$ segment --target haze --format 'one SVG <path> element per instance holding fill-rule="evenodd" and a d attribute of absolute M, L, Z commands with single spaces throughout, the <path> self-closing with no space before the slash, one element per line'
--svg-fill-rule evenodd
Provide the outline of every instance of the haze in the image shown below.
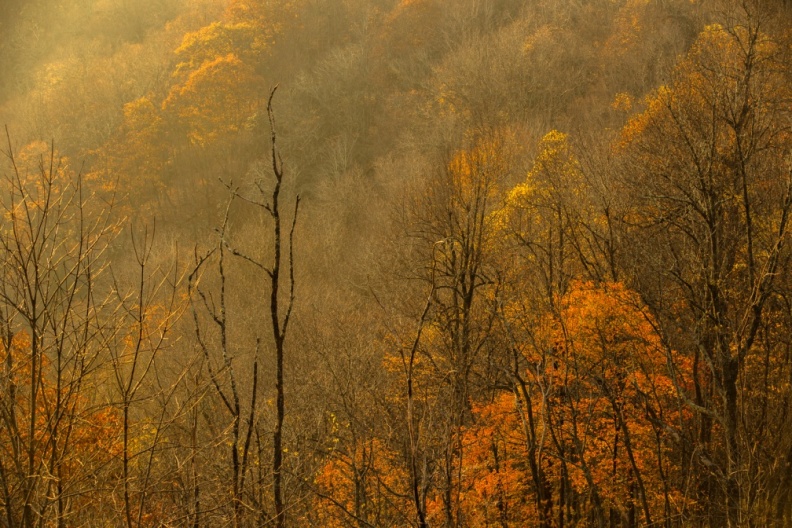
<path fill-rule="evenodd" d="M 188 526 L 193 527 L 732 527 L 792 525 L 792 255 L 789 242 L 792 187 L 792 7 L 787 0 L 78 0 L 5 0 L 0 3 L 0 124 L 5 125 L 0 168 L 0 527 Z"/>

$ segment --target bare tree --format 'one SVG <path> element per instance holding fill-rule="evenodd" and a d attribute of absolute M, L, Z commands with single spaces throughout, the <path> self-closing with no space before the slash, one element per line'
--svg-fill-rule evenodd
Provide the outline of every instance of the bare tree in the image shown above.
<path fill-rule="evenodd" d="M 85 190 L 81 176 L 63 165 L 52 145 L 20 162 L 8 137 L 7 159 L 11 169 L 3 181 L 2 215 L 3 221 L 0 236 L 0 257 L 3 271 L 0 281 L 0 305 L 4 369 L 0 375 L 0 451 L 0 484 L 6 525 L 28 527 L 52 524 L 62 527 L 89 516 L 91 502 L 92 482 L 112 458 L 113 446 L 98 440 L 112 431 L 117 417 L 90 394 L 102 346 L 97 336 L 105 323 L 103 316 L 108 301 L 97 294 L 96 283 L 106 266 L 105 252 L 117 229 L 110 219 L 110 204 L 102 204 Z"/>
<path fill-rule="evenodd" d="M 181 311 L 177 297 L 179 278 L 178 266 L 173 267 L 173 276 L 151 263 L 155 231 L 146 228 L 140 241 L 132 231 L 132 249 L 136 264 L 135 276 L 130 287 L 113 277 L 113 284 L 118 300 L 116 324 L 111 335 L 105 337 L 109 350 L 113 376 L 118 390 L 119 405 L 122 411 L 121 437 L 122 443 L 123 516 L 127 527 L 140 526 L 151 494 L 148 489 L 158 446 L 163 437 L 166 404 L 158 409 L 144 403 L 152 401 L 157 393 L 165 393 L 165 400 L 173 393 L 181 376 L 176 376 L 167 387 L 160 387 L 151 379 L 158 357 L 167 345 L 167 340 Z M 136 465 L 140 467 L 139 475 L 133 475 L 130 464 L 143 457 L 147 461 Z M 140 422 L 144 427 L 135 423 L 134 409 L 140 409 L 145 416 Z M 146 425 L 154 434 L 140 432 Z M 136 443 L 140 446 L 133 450 L 132 443 Z M 138 503 L 133 507 L 133 498 Z"/>
<path fill-rule="evenodd" d="M 232 416 L 232 452 L 234 511 L 234 526 L 239 523 L 249 461 L 251 442 L 258 418 L 257 398 L 259 378 L 258 371 L 258 354 L 261 338 L 257 337 L 250 384 L 250 404 L 243 418 L 238 377 L 234 367 L 234 358 L 229 344 L 228 325 L 226 256 L 230 255 L 254 266 L 269 284 L 269 320 L 271 327 L 271 344 L 274 349 L 276 409 L 272 440 L 272 496 L 274 507 L 273 521 L 279 528 L 284 526 L 287 518 L 284 498 L 283 459 L 283 427 L 286 409 L 284 380 L 285 364 L 285 343 L 295 299 L 295 284 L 293 242 L 301 198 L 296 195 L 290 224 L 286 233 L 281 205 L 284 176 L 284 163 L 277 146 L 275 119 L 272 103 L 277 87 L 271 91 L 267 104 L 271 143 L 271 167 L 275 182 L 270 192 L 262 180 L 256 181 L 254 196 L 247 196 L 230 182 L 226 185 L 230 194 L 216 247 L 207 254 L 196 259 L 196 266 L 189 280 L 190 296 L 193 300 L 196 334 L 206 360 L 211 381 L 226 408 Z M 268 264 L 253 255 L 262 251 L 249 252 L 234 247 L 229 238 L 229 219 L 233 204 L 237 199 L 264 211 L 272 221 L 271 233 L 272 239 L 271 259 Z M 212 355 L 200 322 L 196 301 L 209 316 L 219 333 L 219 347 L 223 362 L 221 370 L 212 367 Z M 216 254 L 219 283 L 219 300 L 217 305 L 198 284 L 199 272 L 209 258 Z M 224 388 L 220 375 L 227 377 L 229 388 Z M 246 421 L 243 427 L 241 422 L 244 417 Z"/>

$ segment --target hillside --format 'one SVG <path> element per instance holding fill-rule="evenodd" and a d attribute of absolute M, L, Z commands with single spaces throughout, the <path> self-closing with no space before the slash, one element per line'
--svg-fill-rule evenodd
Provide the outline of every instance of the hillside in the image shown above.
<path fill-rule="evenodd" d="M 792 196 L 792 6 L 782 0 L 337 0 L 33 0 L 0 4 L 0 120 L 7 132 L 3 147 L 0 240 L 0 526 L 291 526 L 354 527 L 792 526 L 792 341 L 792 256 L 789 245 Z"/>

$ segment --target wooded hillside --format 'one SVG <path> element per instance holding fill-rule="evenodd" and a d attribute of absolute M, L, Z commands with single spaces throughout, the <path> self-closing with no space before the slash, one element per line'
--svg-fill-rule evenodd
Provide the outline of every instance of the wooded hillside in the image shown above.
<path fill-rule="evenodd" d="M 792 527 L 792 7 L 782 0 L 34 0 L 0 2 L 0 123 L 6 125 L 0 176 L 0 527 L 490 527 Z"/>

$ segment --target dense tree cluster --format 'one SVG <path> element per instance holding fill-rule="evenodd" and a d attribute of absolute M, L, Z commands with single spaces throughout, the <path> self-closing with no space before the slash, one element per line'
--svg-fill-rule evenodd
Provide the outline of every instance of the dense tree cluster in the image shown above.
<path fill-rule="evenodd" d="M 145 526 L 503 527 L 792 526 L 792 263 L 789 245 L 792 198 L 792 7 L 780 0 L 457 0 L 176 0 L 32 1 L 0 4 L 0 120 L 6 124 L 0 182 L 0 527 Z"/>

